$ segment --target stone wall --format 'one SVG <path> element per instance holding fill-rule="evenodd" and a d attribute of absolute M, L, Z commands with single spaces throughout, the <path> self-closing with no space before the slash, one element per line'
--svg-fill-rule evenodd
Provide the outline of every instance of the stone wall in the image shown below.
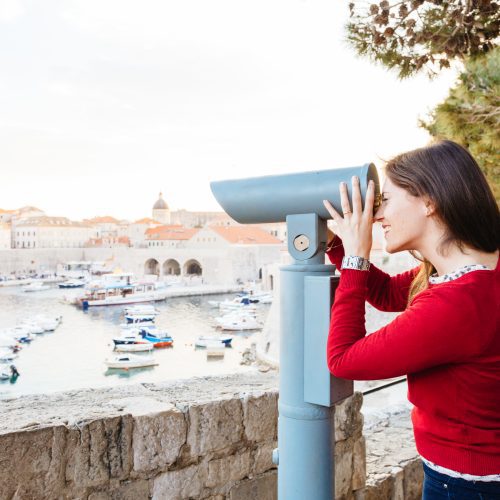
<path fill-rule="evenodd" d="M 273 450 L 277 445 L 277 376 L 275 372 L 263 373 L 192 379 L 173 383 L 154 384 L 23 397 L 1 401 L 3 417 L 0 429 L 0 490 L 2 499 L 39 499 L 138 500 L 143 499 L 276 500 L 277 471 L 271 459 Z M 336 467 L 336 498 L 348 500 L 358 498 L 387 498 L 382 496 L 364 496 L 366 476 L 366 457 L 360 394 L 356 393 L 335 408 Z"/>

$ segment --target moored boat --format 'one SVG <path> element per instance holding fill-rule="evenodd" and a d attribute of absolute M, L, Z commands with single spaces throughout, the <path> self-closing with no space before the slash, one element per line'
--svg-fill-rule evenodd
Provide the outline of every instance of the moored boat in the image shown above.
<path fill-rule="evenodd" d="M 115 350 L 119 352 L 138 352 L 151 351 L 154 349 L 154 345 L 148 341 L 143 343 L 123 344 L 115 344 Z"/>
<path fill-rule="evenodd" d="M 156 361 L 153 356 L 139 356 L 130 354 L 126 355 L 124 354 L 105 360 L 105 364 L 110 368 L 127 369 L 134 368 L 138 368 L 159 365 Z"/>
<path fill-rule="evenodd" d="M 225 347 L 230 346 L 232 341 L 232 337 L 228 335 L 221 335 L 219 336 L 199 336 L 195 342 L 195 347 L 208 347 L 208 345 L 213 344 L 222 343 Z"/>

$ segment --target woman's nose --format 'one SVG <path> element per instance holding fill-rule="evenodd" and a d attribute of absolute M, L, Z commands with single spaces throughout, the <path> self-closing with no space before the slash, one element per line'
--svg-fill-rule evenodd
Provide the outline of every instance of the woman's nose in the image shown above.
<path fill-rule="evenodd" d="M 374 222 L 381 222 L 383 218 L 383 207 L 381 204 L 376 210 L 373 218 Z"/>

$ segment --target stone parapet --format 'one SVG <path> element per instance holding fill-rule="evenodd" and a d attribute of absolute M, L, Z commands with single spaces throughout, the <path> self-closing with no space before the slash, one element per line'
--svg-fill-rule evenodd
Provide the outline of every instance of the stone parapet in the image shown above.
<path fill-rule="evenodd" d="M 198 378 L 161 384 L 145 384 L 120 388 L 78 391 L 1 400 L 2 420 L 0 426 L 0 490 L 2 499 L 86 499 L 90 500 L 131 499 L 276 500 L 277 470 L 271 459 L 273 450 L 277 445 L 277 424 L 278 378 L 275 372 L 263 373 L 256 372 L 220 377 Z M 366 464 L 373 464 L 366 454 L 360 392 L 336 406 L 334 424 L 336 467 L 336 499 L 389 498 L 381 496 L 368 496 L 377 491 L 377 486 L 366 472 Z M 398 471 L 393 482 L 408 482 L 407 477 Z"/>

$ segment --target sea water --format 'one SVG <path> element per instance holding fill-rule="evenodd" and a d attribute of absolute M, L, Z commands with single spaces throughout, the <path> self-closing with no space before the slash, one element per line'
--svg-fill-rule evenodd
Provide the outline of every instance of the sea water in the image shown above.
<path fill-rule="evenodd" d="M 126 370 L 107 369 L 103 361 L 118 354 L 113 349 L 112 337 L 120 335 L 120 324 L 125 323 L 124 306 L 111 306 L 93 307 L 86 311 L 64 302 L 64 298 L 70 298 L 82 293 L 81 289 L 65 290 L 55 287 L 45 291 L 33 292 L 24 292 L 21 287 L 0 288 L 0 331 L 39 314 L 50 316 L 62 316 L 62 323 L 54 332 L 36 335 L 30 344 L 24 344 L 18 358 L 13 362 L 21 375 L 14 381 L 9 380 L 0 382 L 0 398 L 24 394 L 45 393 L 82 388 L 92 388 L 151 382 L 242 372 L 253 369 L 240 364 L 242 352 L 258 339 L 259 331 L 237 332 L 223 332 L 233 336 L 232 347 L 226 349 L 224 358 L 207 359 L 205 349 L 194 347 L 197 336 L 218 334 L 214 317 L 222 315 L 218 308 L 213 308 L 208 304 L 208 300 L 224 300 L 232 297 L 227 295 L 213 295 L 173 298 L 154 304 L 159 312 L 155 322 L 158 327 L 166 330 L 175 340 L 172 348 L 154 349 L 153 354 L 159 366 Z M 257 316 L 259 321 L 264 322 L 270 306 L 257 304 Z M 0 371 L 9 371 L 9 364 L 0 364 Z"/>

